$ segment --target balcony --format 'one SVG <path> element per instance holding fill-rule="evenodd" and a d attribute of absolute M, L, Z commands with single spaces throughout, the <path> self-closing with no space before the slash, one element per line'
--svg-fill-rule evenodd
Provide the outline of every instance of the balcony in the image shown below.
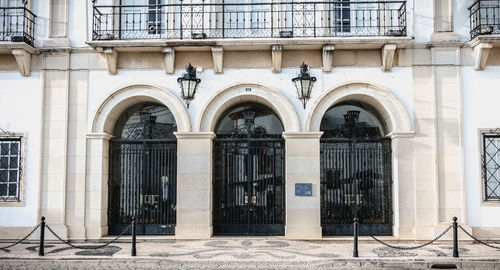
<path fill-rule="evenodd" d="M 197 3 L 154 5 L 121 5 L 115 6 L 93 5 L 92 41 L 126 40 L 190 40 L 223 39 L 277 39 L 353 37 L 405 37 L 407 33 L 406 12 L 406 1 L 342 1 L 306 2 L 288 2 L 242 3 L 238 1 L 225 1 L 225 3 L 207 3 L 203 1 L 191 1 Z"/>
<path fill-rule="evenodd" d="M 23 42 L 33 47 L 34 46 L 34 42 L 35 20 L 36 16 L 29 10 L 25 7 L 0 7 L 0 41 L 5 42 Z"/>
<path fill-rule="evenodd" d="M 477 0 L 469 7 L 470 17 L 470 34 L 472 39 L 480 35 L 485 35 L 500 34 L 500 0 Z"/>
<path fill-rule="evenodd" d="M 469 43 L 472 48 L 474 48 L 475 66 L 475 70 L 483 70 L 486 66 L 487 60 L 491 49 L 495 47 L 500 47 L 500 0 L 475 0 L 473 4 L 469 7 L 470 25 L 470 32 L 471 40 Z"/>
<path fill-rule="evenodd" d="M 406 1 L 355 0 L 317 1 L 278 1 L 216 0 L 167 1 L 156 0 L 157 5 L 100 5 L 93 0 L 92 40 L 87 43 L 101 53 L 111 74 L 116 74 L 119 52 L 159 52 L 163 54 L 166 73 L 174 73 L 175 51 L 203 51 L 212 53 L 214 72 L 219 73 L 223 72 L 223 51 L 270 51 L 272 72 L 281 72 L 282 51 L 305 50 L 322 50 L 323 71 L 327 72 L 331 71 L 333 50 L 381 50 L 383 69 L 388 72 L 392 67 L 395 49 L 406 47 L 411 39 L 407 37 Z"/>
<path fill-rule="evenodd" d="M 0 7 L 0 54 L 12 54 L 15 58 L 20 73 L 24 76 L 28 76 L 30 72 L 31 55 L 37 52 L 34 47 L 35 27 L 35 23 L 36 15 L 26 8 L 27 0 L 22 2 L 26 4 L 22 7 Z"/>

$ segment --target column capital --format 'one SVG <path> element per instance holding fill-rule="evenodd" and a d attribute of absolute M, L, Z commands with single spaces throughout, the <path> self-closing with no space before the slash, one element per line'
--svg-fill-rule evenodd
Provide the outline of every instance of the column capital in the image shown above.
<path fill-rule="evenodd" d="M 387 135 L 386 137 L 393 139 L 398 138 L 414 138 L 415 136 L 415 132 L 413 131 L 404 132 L 400 132 L 396 131 L 397 132 L 392 132 Z"/>
<path fill-rule="evenodd" d="M 177 138 L 178 139 L 214 139 L 216 136 L 214 132 L 174 132 L 174 134 Z"/>
<path fill-rule="evenodd" d="M 94 139 L 109 140 L 113 138 L 114 138 L 114 136 L 110 134 L 106 133 L 87 133 L 86 136 L 87 139 Z"/>
<path fill-rule="evenodd" d="M 283 131 L 282 136 L 284 139 L 312 139 L 317 138 L 319 139 L 323 134 L 323 132 L 284 132 Z"/>

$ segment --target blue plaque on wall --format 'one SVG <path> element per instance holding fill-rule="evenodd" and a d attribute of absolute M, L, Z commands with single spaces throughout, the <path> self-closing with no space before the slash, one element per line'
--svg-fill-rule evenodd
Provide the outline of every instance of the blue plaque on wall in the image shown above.
<path fill-rule="evenodd" d="M 296 183 L 295 186 L 295 196 L 312 196 L 312 183 Z"/>

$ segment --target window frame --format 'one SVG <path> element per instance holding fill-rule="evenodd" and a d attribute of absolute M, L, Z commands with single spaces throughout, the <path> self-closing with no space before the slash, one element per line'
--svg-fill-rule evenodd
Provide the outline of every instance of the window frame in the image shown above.
<path fill-rule="evenodd" d="M 5 131 L 0 128 L 0 139 L 17 139 L 20 141 L 19 146 L 20 144 L 19 159 L 19 169 L 18 167 L 19 172 L 18 179 L 18 196 L 16 199 L 0 200 L 0 207 L 20 207 L 25 206 L 25 199 L 26 181 L 25 177 L 26 173 L 25 169 L 26 169 L 26 132 L 13 132 Z"/>
<path fill-rule="evenodd" d="M 486 171 L 484 166 L 485 164 L 485 150 L 484 148 L 485 136 L 500 136 L 500 128 L 488 128 L 482 128 L 478 130 L 479 148 L 479 178 L 481 182 L 481 188 L 480 190 L 481 194 L 480 198 L 481 202 L 481 206 L 493 206 L 498 207 L 500 204 L 500 193 L 498 199 L 488 199 L 486 195 Z M 500 150 L 499 153 L 500 156 Z"/>

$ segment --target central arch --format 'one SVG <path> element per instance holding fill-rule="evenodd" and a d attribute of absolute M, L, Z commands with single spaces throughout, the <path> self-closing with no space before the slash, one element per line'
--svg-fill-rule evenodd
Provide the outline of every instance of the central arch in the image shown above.
<path fill-rule="evenodd" d="M 198 131 L 203 132 L 209 132 L 214 131 L 217 119 L 219 119 L 223 112 L 237 104 L 245 102 L 252 102 L 264 105 L 270 108 L 276 113 L 283 125 L 286 132 L 296 132 L 300 131 L 300 122 L 292 104 L 285 96 L 278 91 L 272 88 L 258 84 L 248 83 L 230 86 L 215 93 L 209 100 L 206 106 L 203 108 L 201 117 L 197 127 Z"/>

